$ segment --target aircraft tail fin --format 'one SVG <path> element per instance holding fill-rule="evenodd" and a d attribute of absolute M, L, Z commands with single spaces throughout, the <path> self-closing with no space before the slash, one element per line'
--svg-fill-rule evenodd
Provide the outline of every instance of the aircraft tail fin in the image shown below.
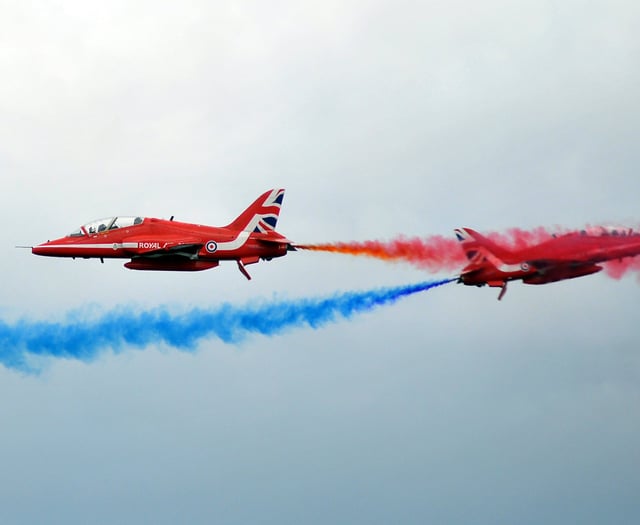
<path fill-rule="evenodd" d="M 507 289 L 508 278 L 499 278 L 487 279 L 481 278 L 480 280 L 473 282 L 473 277 L 483 273 L 488 268 L 492 268 L 500 272 L 509 271 L 504 265 L 513 264 L 517 262 L 513 253 L 497 244 L 490 239 L 469 228 L 461 228 L 455 230 L 456 237 L 460 242 L 463 249 L 470 263 L 464 268 L 460 277 L 460 282 L 464 282 L 468 285 L 471 278 L 472 284 L 482 285 L 486 284 L 492 287 L 500 287 L 501 289 L 498 300 L 503 298 Z M 523 264 L 518 267 L 523 270 Z"/>
<path fill-rule="evenodd" d="M 513 254 L 508 250 L 500 246 L 488 238 L 469 228 L 460 228 L 455 230 L 456 237 L 460 242 L 465 254 L 470 262 L 470 264 L 479 264 L 483 262 L 490 262 L 495 265 L 505 262 L 510 262 L 513 258 Z"/>
<path fill-rule="evenodd" d="M 267 233 L 275 230 L 276 225 L 284 196 L 285 189 L 273 189 L 264 193 L 259 197 L 243 212 L 233 221 L 226 228 L 238 231 L 246 231 L 260 233 Z"/>

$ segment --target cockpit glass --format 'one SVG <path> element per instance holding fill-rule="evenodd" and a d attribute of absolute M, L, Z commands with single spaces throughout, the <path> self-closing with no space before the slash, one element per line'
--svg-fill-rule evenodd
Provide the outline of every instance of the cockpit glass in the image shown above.
<path fill-rule="evenodd" d="M 581 231 L 582 235 L 589 235 L 595 237 L 611 237 L 609 236 L 617 237 L 621 236 L 625 237 L 633 234 L 633 230 L 625 227 L 619 226 L 597 226 L 595 227 L 591 227 Z"/>
<path fill-rule="evenodd" d="M 126 216 L 124 217 L 117 217 L 112 224 L 110 228 L 111 229 L 129 227 L 140 224 L 144 221 L 141 217 Z"/>
<path fill-rule="evenodd" d="M 83 226 L 84 230 L 89 234 L 101 233 L 109 229 L 110 225 L 111 225 L 115 218 L 113 217 L 101 219 L 88 223 Z"/>
<path fill-rule="evenodd" d="M 115 229 L 135 226 L 141 224 L 144 220 L 142 217 L 126 216 L 120 217 L 110 217 L 97 220 L 87 223 L 80 228 L 72 232 L 69 236 L 76 236 L 91 235 L 104 232 Z"/>

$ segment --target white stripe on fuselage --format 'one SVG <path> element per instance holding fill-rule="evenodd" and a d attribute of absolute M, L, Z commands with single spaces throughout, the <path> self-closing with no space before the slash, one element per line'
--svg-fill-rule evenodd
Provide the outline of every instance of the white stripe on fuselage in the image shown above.
<path fill-rule="evenodd" d="M 247 241 L 251 233 L 247 231 L 241 231 L 236 238 L 231 241 L 225 242 L 217 242 L 217 248 L 216 252 L 223 251 L 230 251 L 238 249 L 244 245 Z M 257 225 L 257 220 L 253 222 Z"/>
<path fill-rule="evenodd" d="M 117 249 L 123 249 L 138 248 L 138 242 L 130 242 L 128 243 L 116 243 L 94 244 L 85 244 L 81 243 L 77 244 L 50 244 L 37 246 L 37 248 L 48 249 L 110 249 L 116 250 Z"/>
<path fill-rule="evenodd" d="M 121 249 L 137 249 L 140 243 L 134 242 L 127 242 L 125 243 L 115 243 L 93 244 L 86 243 L 70 244 L 50 244 L 37 246 L 40 249 L 62 249 L 77 250 L 81 249 L 94 250 L 101 250 L 110 249 L 114 250 Z M 241 231 L 236 238 L 230 241 L 217 243 L 218 248 L 217 251 L 230 251 L 235 250 L 243 246 L 247 241 L 250 235 L 249 231 Z M 247 226 L 258 225 L 259 216 Z"/>
<path fill-rule="evenodd" d="M 244 230 L 239 232 L 236 238 L 227 242 L 218 242 L 216 252 L 237 250 L 245 244 L 256 227 L 263 217 L 268 216 L 275 216 L 277 219 L 277 215 L 273 214 L 256 214 L 247 225 Z M 272 194 L 265 202 L 268 202 L 276 196 Z"/>
<path fill-rule="evenodd" d="M 478 254 L 477 258 L 480 262 L 483 257 L 492 264 L 495 268 L 501 272 L 509 274 L 510 273 L 519 272 L 523 271 L 522 264 L 508 264 L 503 261 L 484 246 L 480 246 L 478 249 Z"/>

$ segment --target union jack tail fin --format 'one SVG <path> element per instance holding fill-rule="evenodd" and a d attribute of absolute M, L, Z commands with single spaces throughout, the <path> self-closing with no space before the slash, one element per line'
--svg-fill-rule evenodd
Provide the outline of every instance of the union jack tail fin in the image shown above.
<path fill-rule="evenodd" d="M 276 225 L 284 196 L 285 189 L 273 189 L 264 193 L 259 197 L 241 214 L 232 222 L 226 228 L 238 231 L 246 231 L 260 233 L 267 233 L 275 230 Z"/>
<path fill-rule="evenodd" d="M 496 266 L 504 262 L 508 262 L 513 258 L 513 254 L 508 250 L 498 245 L 494 242 L 475 231 L 469 228 L 461 228 L 455 230 L 456 237 L 461 243 L 461 245 L 471 265 L 483 264 L 488 262 Z"/>

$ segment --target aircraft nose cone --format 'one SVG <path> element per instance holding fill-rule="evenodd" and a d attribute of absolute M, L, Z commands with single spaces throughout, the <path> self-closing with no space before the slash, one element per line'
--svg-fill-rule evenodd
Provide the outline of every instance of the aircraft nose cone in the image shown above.
<path fill-rule="evenodd" d="M 32 254 L 37 255 L 44 255 L 49 253 L 47 253 L 47 249 L 49 242 L 48 240 L 46 243 L 44 243 L 34 246 L 31 248 L 32 252 Z"/>

